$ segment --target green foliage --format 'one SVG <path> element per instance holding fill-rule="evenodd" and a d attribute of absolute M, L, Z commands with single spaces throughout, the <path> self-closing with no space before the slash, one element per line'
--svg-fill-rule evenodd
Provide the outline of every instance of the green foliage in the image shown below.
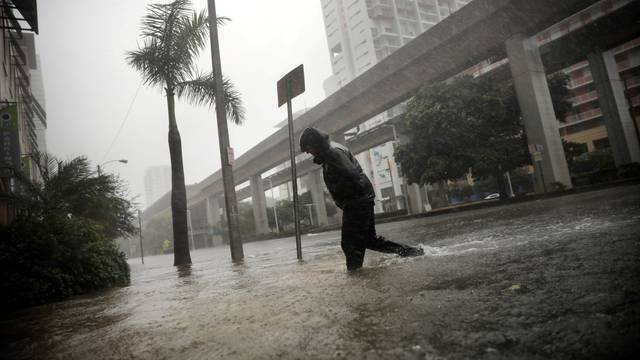
<path fill-rule="evenodd" d="M 586 153 L 576 158 L 575 158 L 570 169 L 572 174 L 579 175 L 585 173 L 589 173 L 604 170 L 615 169 L 615 164 L 611 150 L 612 149 L 604 149 Z"/>
<path fill-rule="evenodd" d="M 632 163 L 621 165 L 618 169 L 618 175 L 619 177 L 624 179 L 629 178 L 640 178 L 640 163 L 634 162 Z"/>
<path fill-rule="evenodd" d="M 472 169 L 474 175 L 483 178 L 493 176 L 498 182 L 498 188 L 504 193 L 504 185 L 501 180 L 504 172 L 513 170 L 529 163 L 526 135 L 520 120 L 520 113 L 514 88 L 511 84 L 502 85 L 491 82 L 462 77 L 448 84 L 440 83 L 424 88 L 408 103 L 407 110 L 400 124 L 402 132 L 409 135 L 409 141 L 397 147 L 394 156 L 401 166 L 410 183 L 426 184 L 459 179 Z M 549 77 L 550 91 L 560 113 L 566 111 L 568 106 L 565 100 L 568 94 L 566 87 L 568 79 L 563 74 Z"/>
<path fill-rule="evenodd" d="M 165 212 L 154 217 L 145 223 L 143 230 L 143 246 L 145 255 L 150 255 L 163 254 L 167 252 L 165 248 L 165 242 L 169 239 L 172 239 L 173 235 L 173 227 L 171 214 L 169 212 Z M 134 254 L 140 256 L 139 241 L 134 243 L 136 247 Z M 168 241 L 172 246 L 172 241 Z"/>
<path fill-rule="evenodd" d="M 162 243 L 162 249 L 163 253 L 169 253 L 171 252 L 173 248 L 173 244 L 171 240 L 167 239 L 165 239 Z"/>
<path fill-rule="evenodd" d="M 118 250 L 114 242 L 115 237 L 134 233 L 133 214 L 130 202 L 123 197 L 122 183 L 111 175 L 95 175 L 91 173 L 87 159 L 82 157 L 65 162 L 46 156 L 36 156 L 43 178 L 41 183 L 30 183 L 21 177 L 23 193 L 15 199 L 19 210 L 17 219 L 9 225 L 0 228 L 0 275 L 3 279 L 0 290 L 4 309 L 12 309 L 62 299 L 66 297 L 112 286 L 122 286 L 129 283 L 129 268 L 123 253 Z"/>

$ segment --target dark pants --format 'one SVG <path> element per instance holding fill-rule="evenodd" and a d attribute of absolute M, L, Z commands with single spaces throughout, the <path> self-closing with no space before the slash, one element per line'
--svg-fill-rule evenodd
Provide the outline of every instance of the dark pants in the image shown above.
<path fill-rule="evenodd" d="M 373 205 L 365 205 L 358 207 L 348 207 L 344 209 L 342 219 L 343 219 L 341 235 L 341 246 L 346 258 L 347 270 L 354 270 L 362 267 L 366 249 L 387 253 L 394 253 L 401 254 L 412 248 L 408 246 L 389 241 L 383 237 L 376 235 Z"/>

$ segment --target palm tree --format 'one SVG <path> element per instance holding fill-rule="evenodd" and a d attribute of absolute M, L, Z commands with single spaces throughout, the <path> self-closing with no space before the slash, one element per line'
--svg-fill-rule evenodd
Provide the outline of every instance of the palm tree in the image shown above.
<path fill-rule="evenodd" d="M 174 265 L 182 265 L 191 263 L 188 245 L 187 230 L 187 204 L 180 134 L 176 124 L 174 96 L 183 97 L 195 104 L 215 104 L 215 82 L 221 79 L 215 79 L 212 74 L 202 74 L 197 70 L 195 62 L 207 39 L 209 27 L 206 11 L 197 12 L 191 9 L 190 0 L 176 0 L 167 4 L 153 4 L 148 7 L 149 13 L 142 19 L 142 31 L 143 45 L 136 50 L 127 52 L 127 63 L 142 74 L 145 84 L 162 87 L 166 92 L 169 122 L 168 138 L 172 173 L 172 192 L 171 201 L 174 243 Z M 228 79 L 222 79 L 223 83 L 226 110 L 229 119 L 239 125 L 245 117 L 239 94 Z M 223 24 L 227 18 L 217 18 L 217 24 Z"/>

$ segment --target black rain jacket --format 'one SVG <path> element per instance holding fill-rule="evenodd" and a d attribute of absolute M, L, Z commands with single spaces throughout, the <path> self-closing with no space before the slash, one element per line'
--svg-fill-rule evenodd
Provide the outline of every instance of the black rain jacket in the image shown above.
<path fill-rule="evenodd" d="M 320 141 L 325 142 L 316 146 L 322 151 L 314 158 L 314 162 L 322 165 L 324 181 L 329 191 L 337 206 L 343 210 L 354 207 L 370 206 L 374 204 L 375 194 L 372 184 L 351 152 L 344 146 L 335 142 L 330 142 L 325 134 L 317 132 L 325 136 L 313 136 L 316 141 Z M 311 131 L 317 131 L 315 128 Z"/>

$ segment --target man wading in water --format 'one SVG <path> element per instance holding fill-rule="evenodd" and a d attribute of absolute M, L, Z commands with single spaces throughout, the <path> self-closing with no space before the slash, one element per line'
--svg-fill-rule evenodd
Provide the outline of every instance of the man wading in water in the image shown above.
<path fill-rule="evenodd" d="M 300 138 L 301 151 L 312 154 L 314 163 L 322 165 L 324 181 L 336 204 L 343 212 L 341 238 L 341 246 L 346 258 L 347 269 L 351 271 L 362 267 L 366 248 L 367 249 L 388 253 L 395 253 L 403 257 L 417 256 L 425 254 L 422 249 L 401 244 L 390 241 L 376 234 L 374 216 L 374 203 L 375 193 L 372 185 L 352 153 L 344 146 L 335 142 L 330 142 L 328 134 L 314 128 L 306 128 Z"/>

